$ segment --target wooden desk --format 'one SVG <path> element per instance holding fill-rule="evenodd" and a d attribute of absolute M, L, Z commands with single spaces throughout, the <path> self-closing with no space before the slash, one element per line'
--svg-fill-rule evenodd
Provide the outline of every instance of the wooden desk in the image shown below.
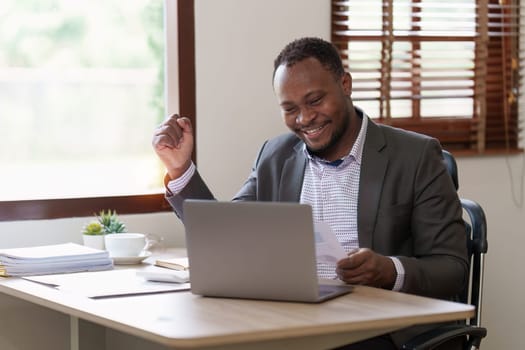
<path fill-rule="evenodd" d="M 100 344 L 96 349 L 106 349 L 105 341 L 93 339 L 96 334 L 103 335 L 106 328 L 120 331 L 155 343 L 162 348 L 185 349 L 324 349 L 367 338 L 411 325 L 468 318 L 473 315 L 475 309 L 471 306 L 366 287 L 356 287 L 354 293 L 320 304 L 309 304 L 214 298 L 196 296 L 188 292 L 178 292 L 95 300 L 61 291 L 17 278 L 0 279 L 0 292 L 69 315 L 72 327 L 71 349 L 95 348 L 81 345 L 85 341 Z M 77 326 L 85 321 L 101 329 L 90 334 L 90 339 L 83 339 Z"/>

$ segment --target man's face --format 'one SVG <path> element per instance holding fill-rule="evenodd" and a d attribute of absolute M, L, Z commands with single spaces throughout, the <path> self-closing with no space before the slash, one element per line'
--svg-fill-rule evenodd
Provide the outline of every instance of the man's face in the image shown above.
<path fill-rule="evenodd" d="M 333 160 L 338 159 L 348 154 L 352 146 L 351 133 L 349 126 L 351 102 L 349 98 L 351 91 L 351 79 L 348 73 L 338 77 L 321 65 L 316 58 L 308 58 L 288 67 L 282 65 L 277 68 L 274 78 L 274 90 L 279 103 L 284 121 L 288 128 L 304 141 L 311 152 L 327 160 Z"/>

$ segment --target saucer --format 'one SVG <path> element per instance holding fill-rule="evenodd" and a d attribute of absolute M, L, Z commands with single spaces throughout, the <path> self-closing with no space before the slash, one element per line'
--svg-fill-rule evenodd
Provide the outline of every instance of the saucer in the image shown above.
<path fill-rule="evenodd" d="M 115 265 L 127 265 L 138 264 L 140 263 L 147 258 L 151 256 L 151 252 L 145 252 L 137 256 L 121 257 L 109 257 L 114 260 L 113 261 Z"/>

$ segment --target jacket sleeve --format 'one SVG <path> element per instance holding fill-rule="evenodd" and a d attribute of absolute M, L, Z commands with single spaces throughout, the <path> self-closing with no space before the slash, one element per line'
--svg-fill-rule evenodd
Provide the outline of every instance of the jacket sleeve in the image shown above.
<path fill-rule="evenodd" d="M 183 203 L 185 199 L 192 199 L 215 200 L 214 196 L 202 178 L 197 170 L 196 170 L 193 176 L 189 182 L 180 193 L 172 196 L 166 196 L 166 199 L 172 207 L 176 215 L 184 222 Z M 233 201 L 244 200 L 257 200 L 257 166 L 263 152 L 267 143 L 266 141 L 261 148 L 255 161 L 250 174 L 248 178 L 233 199 Z"/>
<path fill-rule="evenodd" d="M 252 167 L 251 172 L 247 179 L 241 188 L 233 198 L 232 201 L 256 201 L 258 197 L 257 194 L 258 172 L 257 170 L 259 162 L 264 152 L 267 140 L 260 149 Z"/>
<path fill-rule="evenodd" d="M 450 298 L 460 292 L 468 281 L 468 265 L 465 227 L 462 217 L 462 208 L 456 191 L 444 164 L 439 143 L 432 138 L 425 146 L 417 165 L 414 179 L 413 204 L 410 226 L 412 237 L 413 254 L 409 256 L 398 256 L 405 269 L 405 278 L 402 291 L 410 293 L 440 298 Z"/>
<path fill-rule="evenodd" d="M 173 209 L 176 215 L 184 222 L 183 203 L 185 199 L 196 199 L 211 200 L 215 199 L 212 193 L 209 189 L 197 170 L 196 170 L 194 174 L 189 182 L 180 193 L 170 196 L 166 196 L 166 199 Z"/>

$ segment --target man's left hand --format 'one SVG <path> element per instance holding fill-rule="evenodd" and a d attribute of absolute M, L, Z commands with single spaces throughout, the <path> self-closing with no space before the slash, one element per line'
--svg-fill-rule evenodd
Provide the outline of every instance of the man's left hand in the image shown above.
<path fill-rule="evenodd" d="M 368 248 L 361 248 L 355 252 L 349 253 L 349 256 L 338 261 L 336 268 L 336 273 L 341 280 L 349 284 L 358 284 L 391 289 L 395 282 L 396 276 L 396 272 L 394 264 L 390 258 L 376 253 Z"/>

